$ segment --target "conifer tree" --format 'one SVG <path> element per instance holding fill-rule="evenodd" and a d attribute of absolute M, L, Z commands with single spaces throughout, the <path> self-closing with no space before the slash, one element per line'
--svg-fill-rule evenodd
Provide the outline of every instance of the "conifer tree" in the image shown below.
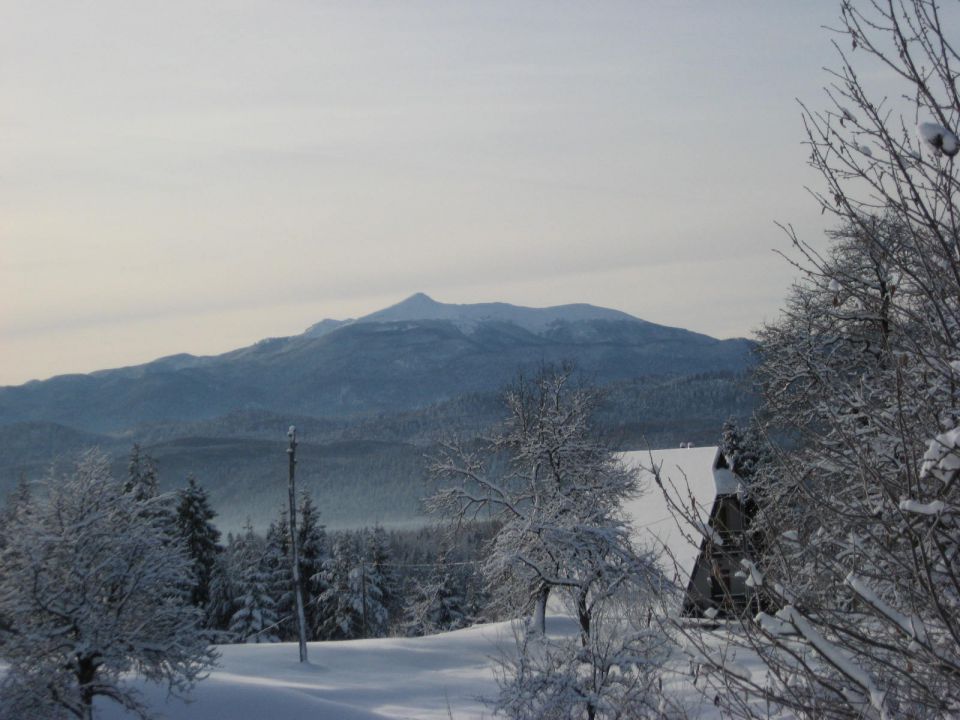
<path fill-rule="evenodd" d="M 391 619 L 397 617 L 402 611 L 402 604 L 400 596 L 400 586 L 391 551 L 389 537 L 382 526 L 378 525 L 370 532 L 367 545 L 370 564 L 370 580 L 379 590 L 379 601 L 385 610 L 386 620 L 384 624 L 376 628 L 376 636 L 381 636 L 387 634 Z"/>
<path fill-rule="evenodd" d="M 239 587 L 242 593 L 237 602 L 237 607 L 231 619 L 229 630 L 237 641 L 249 643 L 277 642 L 278 638 L 275 626 L 278 619 L 275 612 L 276 599 L 269 595 L 269 580 L 265 560 L 265 542 L 254 533 L 252 526 L 248 523 L 243 536 L 238 542 L 238 558 L 240 565 Z"/>
<path fill-rule="evenodd" d="M 204 609 L 209 602 L 211 577 L 217 557 L 223 549 L 219 542 L 221 533 L 212 522 L 216 514 L 210 506 L 206 491 L 190 475 L 187 487 L 179 491 L 179 501 L 176 512 L 176 522 L 180 537 L 193 563 L 194 586 L 191 590 L 191 603 Z"/>
<path fill-rule="evenodd" d="M 124 492 L 133 494 L 136 499 L 140 501 L 158 496 L 158 472 L 155 460 L 150 455 L 143 453 L 139 444 L 135 443 L 132 447 L 128 464 L 128 476 L 123 487 Z"/>
<path fill-rule="evenodd" d="M 319 599 L 326 588 L 323 579 L 324 562 L 330 557 L 325 527 L 319 522 L 319 512 L 308 492 L 303 491 L 299 505 L 298 542 L 300 553 L 301 576 L 304 580 L 305 595 L 304 600 L 308 632 L 315 634 L 319 612 Z"/>
<path fill-rule="evenodd" d="M 357 602 L 355 569 L 358 563 L 358 557 L 352 538 L 345 533 L 340 533 L 336 538 L 331 556 L 325 563 L 323 578 L 327 588 L 320 596 L 317 633 L 320 640 L 352 639 L 362 635 L 362 602 Z"/>
<path fill-rule="evenodd" d="M 133 444 L 128 464 L 128 475 L 123 485 L 123 491 L 131 495 L 141 506 L 140 512 L 144 517 L 157 520 L 161 526 L 166 528 L 169 537 L 166 542 L 171 541 L 178 535 L 173 496 L 169 494 L 161 494 L 159 488 L 159 474 L 155 460 L 149 455 L 143 452 L 138 444 Z"/>
<path fill-rule="evenodd" d="M 209 594 L 205 615 L 205 627 L 211 630 L 227 633 L 231 619 L 236 608 L 236 600 L 239 593 L 232 571 L 233 565 L 231 560 L 235 553 L 236 539 L 230 534 L 224 551 L 217 556 L 211 571 L 211 576 Z M 224 634 L 224 642 L 232 639 L 229 634 Z"/>
<path fill-rule="evenodd" d="M 294 608 L 293 583 L 290 561 L 289 531 L 286 508 L 282 507 L 278 517 L 269 526 L 265 540 L 264 567 L 268 595 L 275 600 L 274 611 L 279 623 L 275 633 L 281 641 L 297 640 L 296 628 L 293 619 Z"/>
<path fill-rule="evenodd" d="M 432 568 L 424 580 L 416 584 L 409 604 L 406 610 L 405 627 L 409 635 L 425 635 L 457 629 L 468 626 L 471 620 L 466 606 L 465 585 L 462 581 L 462 573 L 457 572 L 458 566 L 450 566 L 446 552 L 442 552 L 437 555 Z"/>
<path fill-rule="evenodd" d="M 23 510 L 28 507 L 31 499 L 31 489 L 25 478 L 22 474 L 16 487 L 9 495 L 2 512 L 0 512 L 0 551 L 6 544 L 6 528 L 12 524 Z"/>

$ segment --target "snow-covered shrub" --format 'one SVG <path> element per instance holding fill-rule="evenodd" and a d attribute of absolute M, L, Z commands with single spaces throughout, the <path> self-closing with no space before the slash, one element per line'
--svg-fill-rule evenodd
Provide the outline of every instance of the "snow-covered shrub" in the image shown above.
<path fill-rule="evenodd" d="M 505 654 L 497 660 L 497 678 L 500 694 L 492 704 L 496 712 L 515 720 L 613 720 L 652 717 L 665 718 L 658 693 L 659 670 L 669 655 L 668 641 L 658 627 L 644 622 L 644 603 L 638 603 L 635 594 L 627 592 L 616 599 L 612 597 L 593 613 L 590 637 L 553 636 L 527 632 L 521 623 L 515 623 L 516 654 Z"/>

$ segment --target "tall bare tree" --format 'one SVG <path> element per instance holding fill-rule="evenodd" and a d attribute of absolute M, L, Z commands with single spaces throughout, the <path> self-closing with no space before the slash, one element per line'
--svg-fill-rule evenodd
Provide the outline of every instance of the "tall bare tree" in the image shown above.
<path fill-rule="evenodd" d="M 960 713 L 960 343 L 960 214 L 957 207 L 956 130 L 960 115 L 957 3 L 945 8 L 930 0 L 841 2 L 836 44 L 838 63 L 828 86 L 826 110 L 803 109 L 811 164 L 821 173 L 825 187 L 814 193 L 824 212 L 838 219 L 828 251 L 819 252 L 787 228 L 796 253 L 792 261 L 801 275 L 780 318 L 760 330 L 761 360 L 758 374 L 769 419 L 794 438 L 791 447 L 757 469 L 765 500 L 756 521 L 765 532 L 764 557 L 743 567 L 768 610 L 745 620 L 733 639 L 760 654 L 767 667 L 762 675 L 745 673 L 710 654 L 702 636 L 689 634 L 715 672 L 720 698 L 732 714 L 758 717 L 787 709 L 803 717 L 941 717 Z M 896 97 L 876 98 L 868 85 L 877 76 L 896 79 L 902 92 Z"/>

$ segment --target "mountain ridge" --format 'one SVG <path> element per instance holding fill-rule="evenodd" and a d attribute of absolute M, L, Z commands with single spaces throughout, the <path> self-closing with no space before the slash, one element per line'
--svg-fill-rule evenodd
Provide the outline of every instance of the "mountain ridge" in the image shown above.
<path fill-rule="evenodd" d="M 0 386 L 0 390 L 46 383 L 63 378 L 96 377 L 111 373 L 123 373 L 135 377 L 147 371 L 168 370 L 174 371 L 196 367 L 230 356 L 249 353 L 278 343 L 300 339 L 317 339 L 345 327 L 363 323 L 381 323 L 411 321 L 450 320 L 471 330 L 481 323 L 496 321 L 512 323 L 538 334 L 557 321 L 606 320 L 620 320 L 654 327 L 674 329 L 715 340 L 712 336 L 650 322 L 622 311 L 586 303 L 574 303 L 543 307 L 529 307 L 500 302 L 467 303 L 461 304 L 438 302 L 425 293 L 417 292 L 398 303 L 355 319 L 351 318 L 342 320 L 327 318 L 313 324 L 297 335 L 268 337 L 242 347 L 211 355 L 196 355 L 184 352 L 162 356 L 143 363 L 95 370 L 85 373 L 64 373 L 42 379 L 32 379 L 21 384 Z M 721 340 L 741 340 L 745 338 L 728 338 Z"/>
<path fill-rule="evenodd" d="M 29 421 L 55 422 L 93 433 L 121 433 L 143 423 L 196 421 L 246 409 L 316 417 L 349 417 L 414 409 L 469 393 L 489 391 L 503 386 L 520 371 L 529 372 L 542 365 L 573 361 L 586 375 L 599 384 L 652 375 L 679 375 L 721 371 L 739 372 L 748 365 L 752 343 L 742 339 L 725 340 L 641 320 L 620 311 L 583 304 L 530 309 L 505 303 L 445 304 L 418 293 L 394 305 L 353 321 L 321 321 L 325 331 L 265 339 L 218 355 L 173 354 L 144 364 L 55 377 L 18 386 L 0 387 L 0 425 Z"/>

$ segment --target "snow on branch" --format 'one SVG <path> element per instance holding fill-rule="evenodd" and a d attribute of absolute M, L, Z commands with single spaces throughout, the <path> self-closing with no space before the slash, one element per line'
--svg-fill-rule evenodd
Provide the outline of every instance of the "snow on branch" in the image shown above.
<path fill-rule="evenodd" d="M 918 124 L 917 129 L 917 133 L 921 140 L 934 150 L 949 157 L 955 156 L 960 150 L 960 141 L 955 133 L 939 124 L 932 122 L 923 122 Z"/>
<path fill-rule="evenodd" d="M 858 685 L 869 699 L 869 704 L 880 713 L 882 720 L 891 718 L 885 703 L 885 694 L 879 689 L 870 675 L 855 663 L 851 655 L 829 640 L 816 630 L 810 621 L 792 605 L 788 605 L 777 612 L 777 616 L 793 625 L 801 636 L 828 662 L 849 679 Z"/>

